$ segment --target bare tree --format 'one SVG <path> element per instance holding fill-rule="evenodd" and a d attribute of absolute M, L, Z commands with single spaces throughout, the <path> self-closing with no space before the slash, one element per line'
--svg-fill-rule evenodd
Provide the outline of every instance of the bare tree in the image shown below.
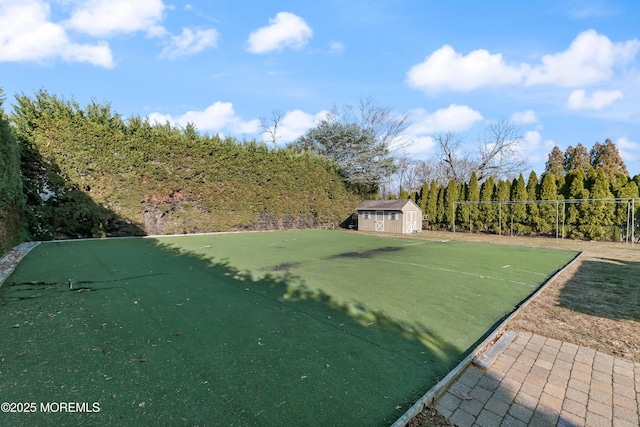
<path fill-rule="evenodd" d="M 459 182 L 468 182 L 472 172 L 475 172 L 480 183 L 490 176 L 497 178 L 508 178 L 516 175 L 527 168 L 527 161 L 519 149 L 523 139 L 518 130 L 509 120 L 504 119 L 490 125 L 485 131 L 483 138 L 479 140 L 476 152 L 471 153 L 463 149 L 463 138 L 455 132 L 450 132 L 434 137 L 440 152 L 440 168 L 443 175 L 438 178 L 440 182 L 450 179 L 454 179 Z"/>
<path fill-rule="evenodd" d="M 444 175 L 438 178 L 443 181 L 447 181 L 450 179 L 454 179 L 459 182 L 467 182 L 466 178 L 471 175 L 471 170 L 473 167 L 471 163 L 469 154 L 463 151 L 462 147 L 464 141 L 462 137 L 456 133 L 450 131 L 445 134 L 436 136 L 435 141 L 439 149 L 440 157 L 442 164 L 440 168 Z"/>
<path fill-rule="evenodd" d="M 430 182 L 435 179 L 441 181 L 439 177 L 441 175 L 437 164 L 431 160 L 412 160 L 408 157 L 404 156 L 399 159 L 399 168 L 397 174 L 397 184 L 399 187 L 399 191 L 405 190 L 409 193 L 416 192 L 420 190 L 424 182 Z"/>
<path fill-rule="evenodd" d="M 273 110 L 272 113 L 271 121 L 268 121 L 266 117 L 264 116 L 259 117 L 260 126 L 261 132 L 259 133 L 269 135 L 271 143 L 275 146 L 277 145 L 278 137 L 279 126 L 282 120 L 282 114 L 277 110 Z"/>
<path fill-rule="evenodd" d="M 375 140 L 380 144 L 386 147 L 392 152 L 398 153 L 407 146 L 409 142 L 407 130 L 411 124 L 408 112 L 396 113 L 389 107 L 379 105 L 371 98 L 361 98 L 357 108 L 350 104 L 346 104 L 341 108 L 334 106 L 330 114 L 339 122 L 357 124 L 360 128 L 369 131 L 375 136 Z"/>
<path fill-rule="evenodd" d="M 519 149 L 523 139 L 518 128 L 513 123 L 506 119 L 502 120 L 492 124 L 486 129 L 484 139 L 480 141 L 479 150 L 479 157 L 477 162 L 476 171 L 479 181 L 482 181 L 490 176 L 498 177 L 511 177 L 515 176 L 527 168 L 527 160 Z"/>

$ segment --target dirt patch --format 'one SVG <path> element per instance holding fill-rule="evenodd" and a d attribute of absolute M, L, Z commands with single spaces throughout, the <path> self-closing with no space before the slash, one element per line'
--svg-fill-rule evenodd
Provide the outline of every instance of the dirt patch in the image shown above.
<path fill-rule="evenodd" d="M 455 427 L 455 424 L 449 421 L 436 410 L 429 407 L 425 407 L 425 409 L 415 417 L 408 422 L 407 425 L 409 427 Z"/>
<path fill-rule="evenodd" d="M 638 317 L 640 312 L 640 287 L 629 283 L 630 277 L 623 283 L 612 283 L 606 272 L 608 265 L 598 258 L 603 254 L 598 248 L 586 249 L 578 261 L 568 268 L 509 323 L 511 329 L 530 332 L 587 347 L 635 362 L 640 362 L 640 322 Z M 640 252 L 636 252 L 633 261 L 628 257 L 622 260 L 634 263 L 636 272 L 640 263 Z M 616 256 L 617 260 L 621 260 L 621 255 L 630 255 L 628 252 Z M 618 270 L 625 270 L 624 265 Z"/>
<path fill-rule="evenodd" d="M 271 271 L 287 271 L 292 268 L 298 267 L 301 263 L 299 262 L 294 262 L 290 263 L 284 263 L 278 264 L 269 269 Z"/>
<path fill-rule="evenodd" d="M 326 259 L 354 258 L 371 258 L 379 254 L 394 252 L 400 251 L 405 249 L 401 247 L 389 246 L 369 250 L 360 252 L 347 252 L 333 255 Z"/>

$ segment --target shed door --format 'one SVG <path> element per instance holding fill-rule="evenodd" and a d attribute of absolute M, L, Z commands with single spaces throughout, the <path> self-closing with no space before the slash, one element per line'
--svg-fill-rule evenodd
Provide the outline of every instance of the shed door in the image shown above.
<path fill-rule="evenodd" d="M 407 211 L 409 212 L 405 212 L 406 220 L 406 232 L 408 233 L 412 233 L 416 231 L 417 229 L 417 212 L 413 211 Z"/>
<path fill-rule="evenodd" d="M 375 221 L 374 219 L 375 225 L 375 231 L 379 231 L 383 232 L 384 230 L 384 212 L 382 211 L 376 211 L 375 214 Z"/>

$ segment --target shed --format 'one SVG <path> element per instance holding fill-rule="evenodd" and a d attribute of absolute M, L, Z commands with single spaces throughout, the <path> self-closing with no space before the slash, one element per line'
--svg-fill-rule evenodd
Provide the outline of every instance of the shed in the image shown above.
<path fill-rule="evenodd" d="M 402 234 L 418 233 L 422 228 L 422 212 L 419 206 L 409 199 L 404 199 L 400 200 L 366 200 L 359 204 L 356 208 L 358 215 L 358 230 Z"/>

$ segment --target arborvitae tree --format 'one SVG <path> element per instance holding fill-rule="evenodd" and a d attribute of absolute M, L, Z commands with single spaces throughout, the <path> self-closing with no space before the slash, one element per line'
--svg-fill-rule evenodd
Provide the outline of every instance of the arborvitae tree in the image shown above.
<path fill-rule="evenodd" d="M 445 227 L 449 229 L 453 229 L 455 218 L 455 212 L 453 211 L 455 204 L 459 198 L 459 194 L 458 185 L 455 180 L 451 179 L 448 184 L 444 196 L 444 209 L 443 220 Z"/>
<path fill-rule="evenodd" d="M 410 198 L 414 203 L 418 204 L 420 197 L 420 192 L 418 191 L 413 191 L 410 196 Z"/>
<path fill-rule="evenodd" d="M 566 150 L 564 156 L 564 168 L 566 172 L 570 172 L 576 170 L 581 170 L 586 174 L 591 167 L 591 162 L 589 153 L 583 145 L 579 143 L 576 147 L 569 146 Z"/>
<path fill-rule="evenodd" d="M 499 232 L 504 233 L 507 225 L 510 224 L 511 214 L 511 209 L 510 205 L 497 205 L 497 221 L 494 225 L 494 232 Z M 510 201 L 511 185 L 510 181 L 499 180 L 496 186 L 493 200 L 501 202 Z"/>
<path fill-rule="evenodd" d="M 475 172 L 472 172 L 471 178 L 468 187 L 467 197 L 467 201 L 475 203 L 469 206 L 470 208 L 471 225 L 473 229 L 477 231 L 482 227 L 482 223 L 480 219 L 480 206 L 475 202 L 479 202 L 480 198 L 480 190 L 478 180 Z"/>
<path fill-rule="evenodd" d="M 466 204 L 457 205 L 456 214 L 456 228 L 468 230 L 470 225 L 469 224 L 469 220 L 470 206 Z M 458 192 L 459 196 L 458 201 L 468 201 L 468 185 L 464 184 L 458 185 Z"/>
<path fill-rule="evenodd" d="M 535 203 L 527 203 L 527 209 L 526 213 L 527 217 L 527 223 L 532 233 L 536 233 L 540 230 L 539 210 L 539 206 Z M 527 183 L 527 201 L 532 202 L 538 200 L 539 194 L 539 186 L 537 174 L 533 171 L 531 171 Z"/>
<path fill-rule="evenodd" d="M 438 185 L 434 178 L 429 186 L 429 192 L 427 198 L 427 204 L 423 213 L 427 218 L 427 222 L 431 231 L 436 223 L 436 213 L 438 209 Z"/>
<path fill-rule="evenodd" d="M 556 210 L 556 204 L 544 203 L 539 206 L 538 225 L 538 232 L 545 234 L 551 233 L 552 230 L 555 229 L 556 219 L 556 211 L 560 216 L 561 212 Z M 551 172 L 547 172 L 543 175 L 540 189 L 539 200 L 547 200 L 551 201 L 558 199 L 556 184 L 556 179 Z"/>
<path fill-rule="evenodd" d="M 614 143 L 610 139 L 606 139 L 605 144 L 595 143 L 590 152 L 591 165 L 594 169 L 601 168 L 604 172 L 610 182 L 615 185 L 620 177 L 628 178 L 628 171 Z"/>
<path fill-rule="evenodd" d="M 445 201 L 445 188 L 443 185 L 439 185 L 438 188 L 437 206 L 436 213 L 436 222 L 439 227 L 444 227 L 445 223 L 445 212 L 446 208 Z"/>
<path fill-rule="evenodd" d="M 549 172 L 553 174 L 557 179 L 565 175 L 565 157 L 564 155 L 558 146 L 554 146 L 554 147 L 548 157 L 545 167 L 545 172 Z"/>
<path fill-rule="evenodd" d="M 399 195 L 398 199 L 402 199 L 400 200 L 406 199 L 410 199 L 410 197 L 409 193 L 405 190 L 401 190 L 399 194 Z"/>
<path fill-rule="evenodd" d="M 610 184 L 604 171 L 599 168 L 596 173 L 590 191 L 590 198 L 595 200 L 591 201 L 589 207 L 589 213 L 582 224 L 581 229 L 582 234 L 586 237 L 593 240 L 602 240 L 605 236 L 607 232 L 607 227 L 613 224 L 614 218 L 615 206 L 612 202 L 607 202 L 597 199 L 605 199 L 614 197 L 610 191 Z"/>
<path fill-rule="evenodd" d="M 493 177 L 490 177 L 482 183 L 480 191 L 480 200 L 485 203 L 480 204 L 479 209 L 479 219 L 482 224 L 484 229 L 492 229 L 493 225 L 497 220 L 496 213 L 496 206 L 489 203 L 493 200 L 495 189 L 495 185 Z"/>
<path fill-rule="evenodd" d="M 427 182 L 424 182 L 421 187 L 420 194 L 417 202 L 418 206 L 422 209 L 423 215 L 426 215 L 426 211 L 427 201 L 429 197 L 429 186 Z"/>
<path fill-rule="evenodd" d="M 589 206 L 588 202 L 581 202 L 579 203 L 569 203 L 567 207 L 566 221 L 566 225 L 569 229 L 569 237 L 581 239 L 585 237 L 583 230 L 583 224 L 589 214 Z M 568 196 L 568 200 L 583 200 L 589 198 L 589 190 L 585 189 L 585 177 L 582 169 L 577 169 L 567 174 L 567 183 L 569 187 Z"/>
<path fill-rule="evenodd" d="M 526 233 L 525 222 L 526 224 L 526 204 L 512 204 L 512 211 L 511 222 L 513 227 L 512 231 L 519 235 Z M 521 173 L 518 178 L 513 180 L 511 190 L 511 201 L 518 202 L 525 202 L 528 198 L 528 193 L 526 188 L 525 181 Z"/>

